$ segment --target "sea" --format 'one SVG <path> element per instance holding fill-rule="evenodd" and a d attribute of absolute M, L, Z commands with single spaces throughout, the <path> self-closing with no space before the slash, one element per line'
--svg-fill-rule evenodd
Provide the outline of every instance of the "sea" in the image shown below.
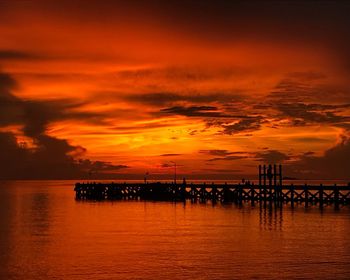
<path fill-rule="evenodd" d="M 79 201 L 75 199 L 74 187 L 75 181 L 1 181 L 0 186 L 0 279 L 190 279 L 350 279 L 350 206 L 342 206 L 337 210 L 331 205 L 326 205 L 321 209 L 316 205 L 306 208 L 302 205 L 276 207 L 272 205 L 265 205 L 244 203 L 240 205 L 232 204 L 187 202 L 119 201 Z"/>

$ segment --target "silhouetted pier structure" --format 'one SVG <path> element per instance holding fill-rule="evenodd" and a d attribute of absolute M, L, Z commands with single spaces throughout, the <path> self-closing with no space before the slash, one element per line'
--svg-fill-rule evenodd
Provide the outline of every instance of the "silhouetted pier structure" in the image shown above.
<path fill-rule="evenodd" d="M 273 202 L 277 204 L 289 203 L 293 205 L 296 203 L 303 203 L 306 207 L 310 204 L 318 204 L 322 207 L 325 204 L 343 205 L 350 204 L 350 183 L 346 186 L 330 185 L 331 186 L 319 185 L 282 185 L 282 166 L 263 165 L 259 167 L 259 184 L 250 183 L 249 181 L 243 184 L 220 184 L 192 183 L 188 184 L 184 181 L 182 184 L 170 183 L 102 183 L 95 182 L 83 183 L 75 183 L 76 200 L 115 200 L 119 199 L 146 200 L 177 201 L 191 200 L 194 201 L 205 201 L 207 200 L 238 203 L 249 202 L 253 204 L 257 202 L 262 203 L 269 203 Z"/>

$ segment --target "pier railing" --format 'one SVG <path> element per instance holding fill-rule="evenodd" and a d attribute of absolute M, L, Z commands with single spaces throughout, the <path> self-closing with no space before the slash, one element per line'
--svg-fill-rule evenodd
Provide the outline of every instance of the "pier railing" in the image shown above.
<path fill-rule="evenodd" d="M 271 186 L 261 185 L 254 185 L 253 183 L 239 184 L 205 184 L 143 183 L 104 183 L 91 182 L 87 183 L 77 183 L 75 186 L 76 198 L 79 200 L 109 200 L 124 199 L 147 200 L 165 200 L 169 201 L 194 200 L 211 200 L 215 201 L 240 203 L 247 201 L 252 203 L 259 202 L 293 203 L 315 204 L 321 205 L 326 204 L 344 205 L 350 203 L 350 184 L 346 186 L 342 186 L 334 185 L 330 186 L 318 185 L 275 185 Z"/>

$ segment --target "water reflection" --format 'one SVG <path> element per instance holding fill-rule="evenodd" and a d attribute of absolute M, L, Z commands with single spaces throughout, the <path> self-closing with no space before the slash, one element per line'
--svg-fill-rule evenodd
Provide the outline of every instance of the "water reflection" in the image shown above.
<path fill-rule="evenodd" d="M 15 213 L 14 208 L 16 206 L 12 196 L 11 195 L 11 182 L 0 182 L 0 275 L 5 279 L 9 277 L 8 272 L 6 268 L 9 262 L 9 253 L 11 250 L 11 234 L 12 222 L 14 218 Z"/>
<path fill-rule="evenodd" d="M 50 223 L 50 202 L 48 193 L 35 193 L 30 195 L 27 199 L 29 204 L 23 206 L 28 210 L 24 214 L 26 221 L 28 227 L 25 228 L 30 229 L 30 233 L 34 235 L 47 236 L 49 231 Z"/>
<path fill-rule="evenodd" d="M 317 207 L 304 208 L 297 205 L 294 207 L 255 203 L 255 206 L 248 203 L 241 205 L 206 202 L 198 203 L 187 202 L 183 203 L 129 201 L 99 202 L 75 201 L 71 182 L 22 182 L 3 184 L 0 188 L 1 215 L 0 226 L 0 279 L 45 279 L 49 278 L 66 279 L 142 279 L 181 279 L 208 278 L 212 279 L 253 278 L 271 278 L 278 279 L 282 276 L 288 278 L 294 277 L 296 269 L 303 272 L 303 278 L 350 278 L 350 247 L 350 207 L 343 207 L 337 211 L 327 206 L 322 211 Z"/>
<path fill-rule="evenodd" d="M 278 231 L 282 231 L 283 229 L 283 206 L 280 206 L 272 204 L 260 204 L 259 210 L 259 214 L 260 228 L 262 230 Z"/>

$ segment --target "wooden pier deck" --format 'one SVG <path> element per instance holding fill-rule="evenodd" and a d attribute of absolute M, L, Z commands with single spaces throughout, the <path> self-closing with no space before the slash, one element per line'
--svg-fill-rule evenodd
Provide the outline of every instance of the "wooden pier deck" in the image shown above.
<path fill-rule="evenodd" d="M 145 184 L 115 183 L 77 183 L 75 186 L 76 198 L 79 200 L 109 200 L 124 199 L 147 200 L 182 201 L 183 200 L 197 200 L 202 201 L 206 200 L 241 203 L 245 201 L 256 202 L 268 202 L 293 203 L 315 204 L 334 204 L 338 205 L 350 204 L 350 185 L 346 186 L 329 186 L 295 185 L 266 187 L 252 184 L 185 184 L 149 183 Z"/>
<path fill-rule="evenodd" d="M 306 207 L 310 204 L 318 204 L 321 208 L 324 204 L 345 205 L 350 205 L 350 182 L 347 186 L 331 185 L 333 186 L 317 185 L 283 185 L 282 176 L 282 166 L 271 165 L 265 166 L 259 165 L 259 183 L 256 184 L 248 182 L 244 184 L 200 184 L 194 183 L 186 184 L 185 180 L 182 184 L 170 183 L 100 183 L 96 182 L 84 183 L 75 183 L 76 200 L 112 200 L 123 199 L 146 200 L 181 201 L 189 200 L 196 201 L 204 201 L 208 200 L 224 202 L 241 203 L 250 201 L 253 204 L 257 202 L 273 202 L 277 204 L 290 203 L 292 206 L 295 203 L 303 203 Z"/>

